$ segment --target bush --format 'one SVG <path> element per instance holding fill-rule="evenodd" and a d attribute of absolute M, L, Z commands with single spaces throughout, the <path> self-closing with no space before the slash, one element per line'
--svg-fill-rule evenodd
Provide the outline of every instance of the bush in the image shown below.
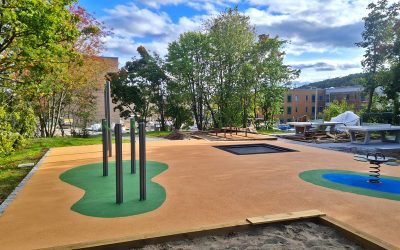
<path fill-rule="evenodd" d="M 0 105 L 0 155 L 5 155 L 9 154 L 19 147 L 23 146 L 26 138 L 32 136 L 36 127 L 36 123 L 34 114 L 32 108 L 23 103 L 19 102 L 17 103 L 12 103 L 15 105 L 5 106 Z"/>
<path fill-rule="evenodd" d="M 334 100 L 334 101 L 330 103 L 328 107 L 325 108 L 323 113 L 324 117 L 324 120 L 328 120 L 326 121 L 332 120 L 330 119 L 337 116 L 340 114 L 345 112 L 346 111 L 353 111 L 354 113 L 354 107 L 353 105 L 349 105 L 346 101 L 339 102 L 336 100 Z"/>

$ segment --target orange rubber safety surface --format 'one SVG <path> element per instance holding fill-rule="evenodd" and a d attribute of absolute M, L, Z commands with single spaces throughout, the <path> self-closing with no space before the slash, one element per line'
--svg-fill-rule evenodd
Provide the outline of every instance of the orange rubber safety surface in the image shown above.
<path fill-rule="evenodd" d="M 136 236 L 196 229 L 213 225 L 243 221 L 249 217 L 298 211 L 317 209 L 368 234 L 373 235 L 389 243 L 400 247 L 400 202 L 396 201 L 358 195 L 325 188 L 305 182 L 298 177 L 300 172 L 313 169 L 339 169 L 363 172 L 368 172 L 369 164 L 352 160 L 354 155 L 274 141 L 268 141 L 267 143 L 299 150 L 299 152 L 247 155 L 235 155 L 212 147 L 212 145 L 238 144 L 238 142 L 177 141 L 147 142 L 147 160 L 159 161 L 168 164 L 169 169 L 153 179 L 166 189 L 167 199 L 161 207 L 149 213 L 134 216 L 118 218 L 98 218 L 85 216 L 72 211 L 70 207 L 83 195 L 84 191 L 61 181 L 59 175 L 72 167 L 102 161 L 101 145 L 60 148 L 53 149 L 44 162 L 0 218 L 0 249 L 27 249 L 48 247 Z M 381 174 L 400 177 L 400 168 L 383 165 Z M 123 144 L 123 159 L 130 159 L 129 144 Z"/>

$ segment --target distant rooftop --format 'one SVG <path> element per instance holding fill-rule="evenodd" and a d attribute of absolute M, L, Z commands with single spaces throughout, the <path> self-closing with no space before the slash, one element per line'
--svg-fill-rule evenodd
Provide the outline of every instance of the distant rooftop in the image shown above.
<path fill-rule="evenodd" d="M 344 86 L 342 87 L 338 87 L 322 88 L 318 88 L 318 90 L 325 90 L 327 94 L 334 93 L 354 92 L 359 92 L 364 90 L 365 89 L 361 86 Z M 315 91 L 315 87 L 311 88 L 304 88 L 292 89 L 292 91 Z"/>
<path fill-rule="evenodd" d="M 361 86 L 348 86 L 346 87 L 335 87 L 327 88 L 326 91 L 327 94 L 336 93 L 353 92 L 359 92 L 364 90 L 365 89 Z"/>

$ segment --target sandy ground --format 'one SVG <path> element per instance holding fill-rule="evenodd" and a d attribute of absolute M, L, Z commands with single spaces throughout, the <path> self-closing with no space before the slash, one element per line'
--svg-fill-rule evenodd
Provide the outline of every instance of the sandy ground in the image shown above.
<path fill-rule="evenodd" d="M 249 230 L 237 232 L 232 232 L 224 234 L 205 236 L 192 239 L 187 239 L 167 242 L 160 244 L 144 246 L 142 249 L 147 250 L 170 249 L 247 249 L 362 249 L 361 247 L 345 238 L 336 231 L 328 227 L 310 222 L 307 221 L 303 222 L 296 222 L 288 224 L 281 224 L 265 226 L 257 226 Z"/>

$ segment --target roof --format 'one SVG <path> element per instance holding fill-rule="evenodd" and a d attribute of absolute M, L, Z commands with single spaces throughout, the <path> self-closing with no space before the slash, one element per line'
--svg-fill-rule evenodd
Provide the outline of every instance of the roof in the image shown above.
<path fill-rule="evenodd" d="M 361 92 L 365 89 L 361 86 L 352 86 L 348 87 L 335 87 L 327 88 L 326 90 L 326 94 L 339 93 L 357 92 Z"/>

